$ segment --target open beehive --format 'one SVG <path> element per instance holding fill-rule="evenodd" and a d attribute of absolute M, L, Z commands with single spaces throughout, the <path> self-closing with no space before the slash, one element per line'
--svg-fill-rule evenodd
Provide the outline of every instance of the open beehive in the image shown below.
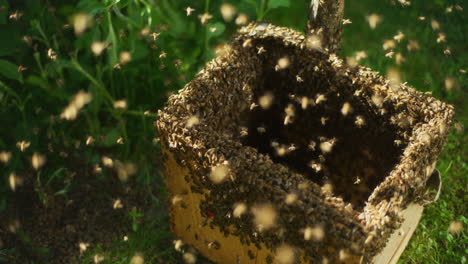
<path fill-rule="evenodd" d="M 416 226 L 422 211 L 419 204 L 427 181 L 434 169 L 437 158 L 445 142 L 453 114 L 451 106 L 402 84 L 389 81 L 367 68 L 349 66 L 336 56 L 310 47 L 308 40 L 299 32 L 267 24 L 252 24 L 241 29 L 231 44 L 176 95 L 171 96 L 164 110 L 160 111 L 157 126 L 162 144 L 166 182 L 170 197 L 170 213 L 173 233 L 216 263 L 291 263 L 292 259 L 299 263 L 359 263 L 364 262 L 389 263 L 397 260 Z"/>

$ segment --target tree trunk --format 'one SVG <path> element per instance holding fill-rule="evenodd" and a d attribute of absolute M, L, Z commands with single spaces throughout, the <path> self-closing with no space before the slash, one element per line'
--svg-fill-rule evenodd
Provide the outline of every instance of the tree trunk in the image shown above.
<path fill-rule="evenodd" d="M 314 35 L 319 37 L 321 42 L 321 49 L 333 53 L 337 51 L 341 40 L 342 28 L 342 21 L 344 9 L 344 0 L 311 0 L 309 11 L 309 16 L 307 24 L 307 35 L 312 36 Z"/>

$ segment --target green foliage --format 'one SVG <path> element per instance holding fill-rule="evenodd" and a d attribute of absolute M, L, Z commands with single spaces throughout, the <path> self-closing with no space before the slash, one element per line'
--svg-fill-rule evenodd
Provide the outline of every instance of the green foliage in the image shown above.
<path fill-rule="evenodd" d="M 20 73 L 18 71 L 16 66 L 8 61 L 0 59 L 0 74 L 7 78 L 12 79 L 19 81 L 20 81 L 21 77 Z"/>
<path fill-rule="evenodd" d="M 290 0 L 269 0 L 268 3 L 268 8 L 272 9 L 280 7 L 289 7 L 290 5 Z"/>

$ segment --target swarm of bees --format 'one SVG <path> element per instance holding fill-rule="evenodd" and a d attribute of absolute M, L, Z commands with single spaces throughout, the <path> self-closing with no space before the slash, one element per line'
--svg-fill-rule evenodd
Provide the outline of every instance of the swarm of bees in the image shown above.
<path fill-rule="evenodd" d="M 218 228 L 226 235 L 237 236 L 244 245 L 266 246 L 276 257 L 269 256 L 267 261 L 277 260 L 281 263 L 294 263 L 299 248 L 303 259 L 315 263 L 339 261 L 354 255 L 373 257 L 384 247 L 389 236 L 403 220 L 399 214 L 414 196 L 422 193 L 430 171 L 426 168 L 434 163 L 446 139 L 453 115 L 453 107 L 400 83 L 398 74 L 390 70 L 387 80 L 368 68 L 354 65 L 350 66 L 334 55 L 330 55 L 308 44 L 309 40 L 299 32 L 263 23 L 243 27 L 230 46 L 230 52 L 221 54 L 207 65 L 179 94 L 171 96 L 165 109 L 158 113 L 159 119 L 156 123 L 163 148 L 172 153 L 178 163 L 190 171 L 190 177 L 185 179 L 192 186 L 190 192 L 203 194 L 204 198 L 199 207 L 201 212 L 206 212 L 204 225 Z M 404 34 L 400 32 L 383 47 L 390 49 L 394 42 L 404 38 Z M 373 28 L 382 20 L 376 16 L 368 18 Z M 183 204 L 183 195 L 173 194 L 177 199 L 172 206 Z M 413 42 L 410 47 L 415 50 L 418 44 Z"/>

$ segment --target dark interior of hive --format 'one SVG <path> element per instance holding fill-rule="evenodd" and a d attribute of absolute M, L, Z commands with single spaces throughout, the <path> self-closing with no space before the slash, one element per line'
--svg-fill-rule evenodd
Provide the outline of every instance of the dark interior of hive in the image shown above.
<path fill-rule="evenodd" d="M 400 139 L 397 132 L 398 128 L 376 112 L 370 101 L 354 95 L 356 88 L 349 84 L 339 84 L 331 71 L 313 70 L 320 60 L 324 60 L 329 56 L 314 56 L 296 48 L 286 47 L 280 42 L 266 39 L 254 41 L 252 47 L 254 55 L 258 64 L 256 82 L 253 88 L 252 103 L 259 104 L 259 99 L 272 98 L 271 106 L 265 109 L 259 106 L 246 110 L 242 115 L 241 125 L 248 128 L 248 135 L 241 138 L 243 144 L 256 148 L 260 152 L 269 155 L 273 161 L 280 163 L 320 185 L 331 184 L 335 196 L 342 197 L 344 201 L 352 203 L 355 209 L 362 208 L 375 187 L 384 179 L 399 161 L 404 145 L 396 145 L 394 141 Z M 288 57 L 290 64 L 286 69 L 274 70 L 281 57 Z M 288 106 L 294 113 L 288 125 L 283 124 L 287 114 L 285 110 Z M 342 110 L 345 103 L 349 103 L 353 111 L 344 115 Z M 313 102 L 303 110 L 304 96 Z M 267 52 L 257 55 L 256 47 L 263 46 Z M 363 125 L 356 121 L 358 116 L 362 117 Z M 319 94 L 323 96 L 321 102 L 316 103 Z M 332 149 L 325 153 L 320 146 L 324 143 L 324 150 Z M 302 81 L 297 81 L 298 74 Z"/>

